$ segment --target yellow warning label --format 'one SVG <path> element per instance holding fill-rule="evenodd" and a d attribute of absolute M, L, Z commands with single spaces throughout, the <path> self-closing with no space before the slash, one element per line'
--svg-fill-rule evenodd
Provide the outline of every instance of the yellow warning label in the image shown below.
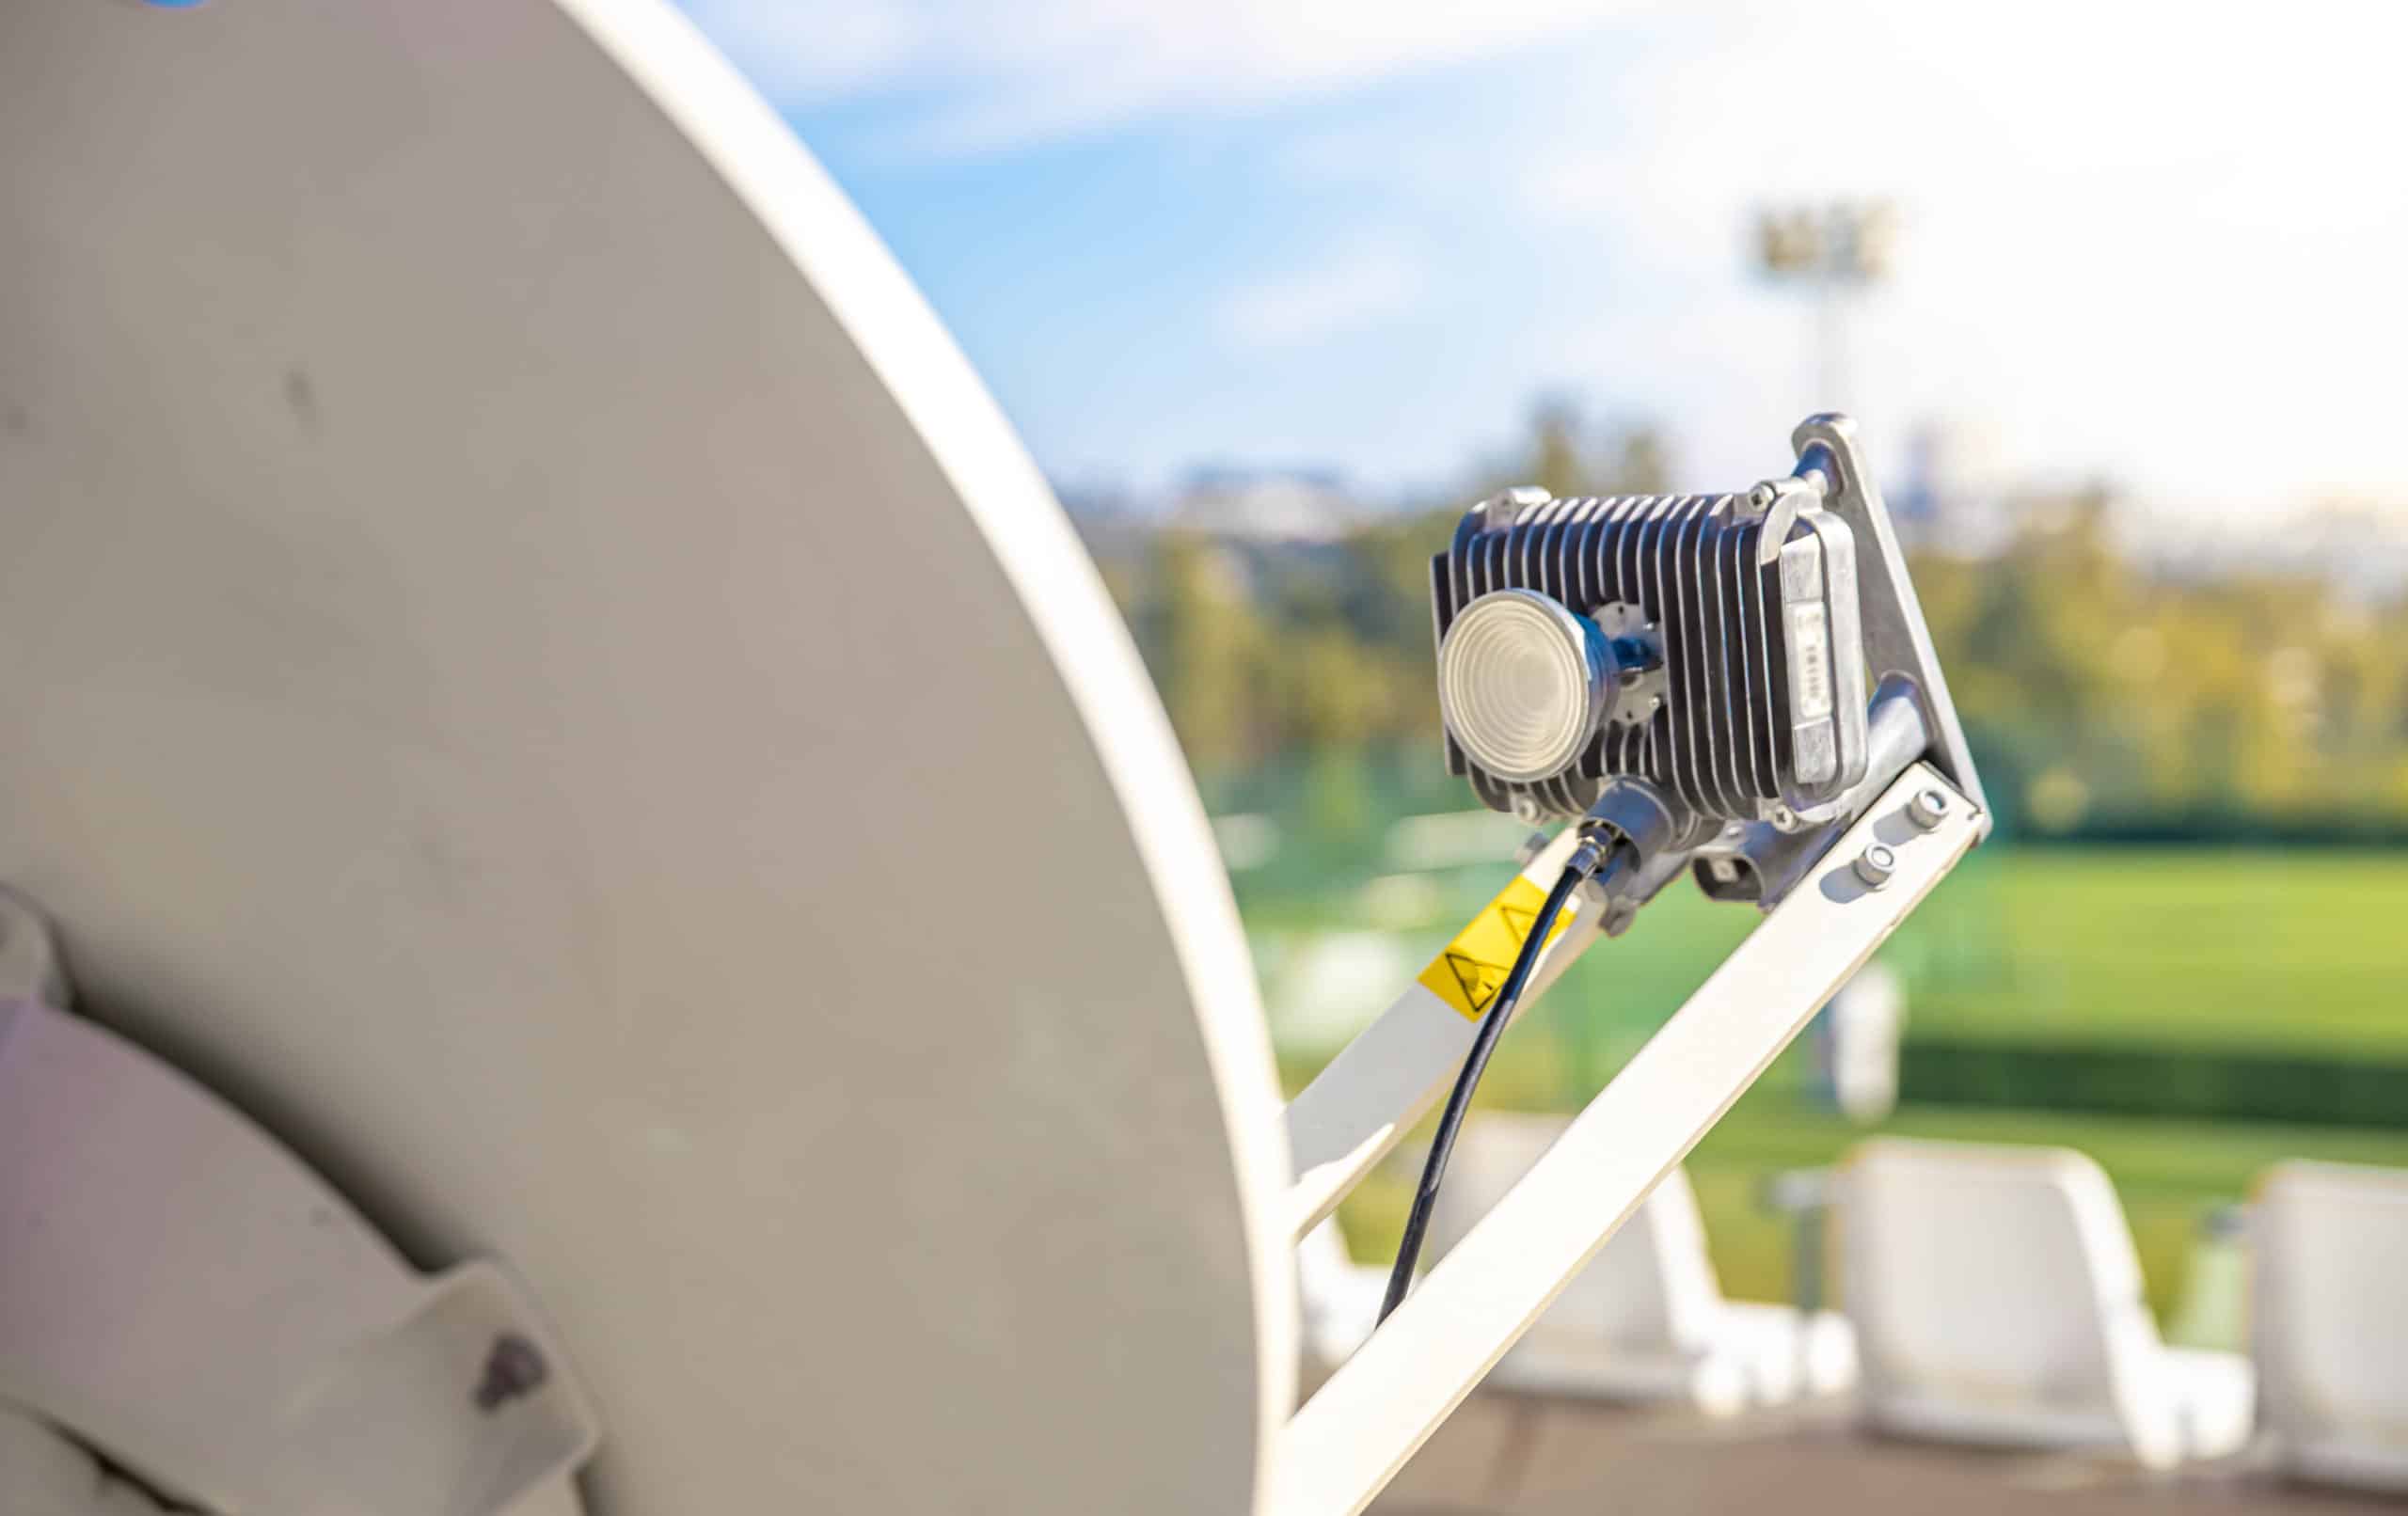
<path fill-rule="evenodd" d="M 1545 902 L 1545 892 L 1526 877 L 1516 876 L 1423 971 L 1418 981 L 1470 1020 L 1478 1021 L 1501 988 L 1514 960 Z M 1560 914 L 1547 939 L 1551 942 L 1568 925 L 1574 910 L 1568 908 Z"/>

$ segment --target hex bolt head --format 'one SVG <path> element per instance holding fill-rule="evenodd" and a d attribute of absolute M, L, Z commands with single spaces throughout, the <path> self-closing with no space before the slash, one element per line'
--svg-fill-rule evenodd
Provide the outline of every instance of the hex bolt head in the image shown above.
<path fill-rule="evenodd" d="M 494 1340 L 472 1398 L 477 1408 L 489 1413 L 499 1409 L 506 1402 L 539 1390 L 548 1379 L 548 1366 L 542 1352 L 532 1342 L 514 1333 L 503 1333 Z"/>
<path fill-rule="evenodd" d="M 1939 827 L 1951 809 L 1947 793 L 1936 787 L 1927 787 L 1914 794 L 1908 807 L 1909 819 L 1923 829 L 1929 830 Z"/>
<path fill-rule="evenodd" d="M 1876 842 L 1867 846 L 1852 864 L 1853 872 L 1868 889 L 1878 890 L 1887 884 L 1894 873 L 1896 859 L 1891 847 Z"/>

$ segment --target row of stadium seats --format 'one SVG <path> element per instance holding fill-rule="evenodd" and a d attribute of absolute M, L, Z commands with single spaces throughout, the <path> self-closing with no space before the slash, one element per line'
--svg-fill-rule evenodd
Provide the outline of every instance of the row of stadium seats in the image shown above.
<path fill-rule="evenodd" d="M 2167 1347 L 2147 1312 L 2132 1238 L 2109 1178 L 2091 1159 L 2071 1150 L 1876 1139 L 1857 1147 L 1828 1186 L 1845 1314 L 1724 1299 L 1712 1270 L 1695 1192 L 1677 1168 L 1492 1373 L 1491 1383 L 1532 1393 L 1676 1403 L 1717 1417 L 1852 1390 L 1863 1423 L 1887 1434 L 1995 1446 L 2119 1450 L 2152 1469 L 2241 1455 L 2318 1480 L 2408 1492 L 2408 1172 L 2294 1161 L 2265 1174 L 2249 1208 L 2251 1351 L 2247 1355 Z M 1563 1124 L 1554 1119 L 1493 1114 L 1468 1132 L 1454 1155 L 1433 1229 L 1434 1252 L 1451 1245 L 1551 1145 Z M 1323 1224 L 1299 1253 L 1308 1350 L 1326 1365 L 1343 1361 L 1371 1330 L 1385 1273 L 1350 1264 L 1333 1223 Z"/>

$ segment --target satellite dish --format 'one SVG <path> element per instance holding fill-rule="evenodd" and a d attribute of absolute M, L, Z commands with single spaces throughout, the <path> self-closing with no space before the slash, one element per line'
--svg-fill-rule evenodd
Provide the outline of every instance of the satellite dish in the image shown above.
<path fill-rule="evenodd" d="M 48 0 L 0 14 L 0 875 L 53 918 L 82 1013 L 205 1083 L 317 1170 L 420 1271 L 493 1255 L 541 1302 L 606 1428 L 584 1489 L 596 1509 L 1228 1512 L 1249 1507 L 1293 1386 L 1288 1240 L 1268 1216 L 1287 1178 L 1266 1038 L 1229 895 L 1167 725 L 1090 565 L 1008 427 L 899 270 L 768 108 L 658 0 L 223 0 L 193 9 Z"/>

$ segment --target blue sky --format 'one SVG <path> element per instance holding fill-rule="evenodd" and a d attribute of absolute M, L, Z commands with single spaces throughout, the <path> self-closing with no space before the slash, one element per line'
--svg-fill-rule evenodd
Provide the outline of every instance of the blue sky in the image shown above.
<path fill-rule="evenodd" d="M 1827 400 L 1856 409 L 1893 455 L 1919 429 L 1945 436 L 1951 469 L 1971 485 L 2106 476 L 2147 507 L 2230 529 L 2323 497 L 2408 499 L 2400 353 L 2408 353 L 2408 117 L 2389 75 L 2407 34 L 2392 8 L 2291 5 L 2251 24 L 2207 8 L 2029 4 L 1988 11 L 1893 0 L 1793 7 L 1237 0 L 687 0 L 687 8 L 795 125 L 918 280 L 1049 471 L 1064 481 L 1154 487 L 1198 462 L 1334 465 L 1378 490 L 1445 490 L 1513 434 L 1534 393 L 1564 391 L 1595 415 L 1660 424 L 1699 485 L 1738 483 L 1777 467 L 1789 423 Z M 1750 276 L 1746 228 L 1757 205 L 1883 196 L 1901 211 L 1898 276 L 1851 306 L 1844 394 L 1816 394 L 1808 303 Z"/>

